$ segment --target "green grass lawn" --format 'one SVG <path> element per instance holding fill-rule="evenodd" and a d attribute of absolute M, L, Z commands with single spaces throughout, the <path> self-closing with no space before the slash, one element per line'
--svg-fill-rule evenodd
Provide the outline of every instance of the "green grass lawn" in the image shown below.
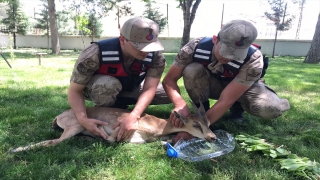
<path fill-rule="evenodd" d="M 25 179 L 109 179 L 175 179 L 179 180 L 210 179 L 221 180 L 234 179 L 238 180 L 251 179 L 302 179 L 283 169 L 271 158 L 258 153 L 248 153 L 237 144 L 235 150 L 229 154 L 214 159 L 193 163 L 167 157 L 165 150 L 161 145 L 160 141 L 140 145 L 124 143 L 118 144 L 108 144 L 99 139 L 85 138 L 80 135 L 53 147 L 35 149 L 24 152 L 13 154 L 9 153 L 10 149 L 44 140 L 57 138 L 61 135 L 61 131 L 54 131 L 51 126 L 53 118 L 70 107 L 67 101 L 67 91 L 71 73 L 79 52 L 63 50 L 60 55 L 50 55 L 50 51 L 35 49 L 22 49 L 14 51 L 15 59 L 11 60 L 9 51 L 3 52 L 13 68 L 10 68 L 0 56 L 0 163 L 0 179 L 10 180 Z M 267 84 L 275 90 L 280 97 L 287 98 L 291 104 L 291 109 L 278 118 L 268 121 L 260 119 L 246 113 L 245 117 L 249 121 L 241 125 L 225 120 L 226 115 L 213 125 L 211 129 L 224 129 L 234 136 L 245 133 L 251 135 L 262 134 L 262 138 L 277 145 L 283 145 L 294 154 L 320 162 L 320 64 L 303 64 L 303 57 L 276 57 L 271 59 L 265 78 Z M 168 118 L 173 105 L 165 105 L 149 106 L 146 112 L 163 118 Z M 49 52 L 42 59 L 42 65 L 38 66 L 38 58 L 32 53 L 36 51 Z M 166 71 L 172 63 L 175 54 L 165 54 L 168 65 Z M 189 101 L 186 91 L 182 90 L 183 97 Z M 178 84 L 183 88 L 183 83 L 181 79 Z M 93 105 L 87 102 L 88 107 Z"/>

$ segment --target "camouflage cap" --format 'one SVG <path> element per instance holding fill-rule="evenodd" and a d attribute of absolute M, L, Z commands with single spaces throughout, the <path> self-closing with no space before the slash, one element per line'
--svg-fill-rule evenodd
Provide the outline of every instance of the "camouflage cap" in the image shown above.
<path fill-rule="evenodd" d="M 122 36 L 129 40 L 135 48 L 141 51 L 148 52 L 160 51 L 164 50 L 164 48 L 158 39 L 159 32 L 159 28 L 158 24 L 151 20 L 146 18 L 139 17 L 135 17 L 128 20 L 123 24 L 122 29 Z"/>
<path fill-rule="evenodd" d="M 219 52 L 222 57 L 232 60 L 242 61 L 246 58 L 250 45 L 253 43 L 257 36 L 257 30 L 253 24 L 247 21 L 243 20 L 232 20 L 224 25 L 219 32 L 220 43 Z"/>

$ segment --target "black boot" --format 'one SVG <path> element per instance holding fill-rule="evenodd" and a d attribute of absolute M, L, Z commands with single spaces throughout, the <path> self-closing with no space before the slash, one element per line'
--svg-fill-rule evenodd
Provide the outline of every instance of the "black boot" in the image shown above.
<path fill-rule="evenodd" d="M 236 122 L 241 123 L 245 121 L 244 117 L 243 116 L 244 110 L 241 106 L 241 103 L 240 103 L 236 101 L 231 107 L 230 109 L 230 113 L 228 117 L 228 119 Z"/>
<path fill-rule="evenodd" d="M 209 101 L 204 101 L 206 102 L 202 102 L 202 103 L 206 112 L 207 111 L 210 109 L 210 105 Z M 198 103 L 194 104 L 197 106 L 198 109 L 200 107 L 200 103 Z"/>

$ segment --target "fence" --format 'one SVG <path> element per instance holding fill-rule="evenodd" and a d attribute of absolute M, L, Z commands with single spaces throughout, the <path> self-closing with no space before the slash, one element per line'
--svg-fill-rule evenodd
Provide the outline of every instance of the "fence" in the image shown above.
<path fill-rule="evenodd" d="M 286 56 L 284 55 L 293 56 L 306 56 L 310 48 L 311 44 L 311 40 L 291 40 L 279 39 L 276 44 L 275 53 L 276 56 Z M 35 35 L 29 35 L 25 36 L 17 35 L 17 39 L 16 44 L 18 48 L 26 47 L 37 48 L 47 48 L 48 43 L 47 36 Z M 73 49 L 82 50 L 84 47 L 82 41 L 81 36 L 61 36 L 59 39 L 61 49 Z M 179 51 L 180 47 L 181 37 L 160 37 L 159 39 L 165 48 L 164 52 L 173 52 L 175 53 Z M 270 39 L 258 39 L 254 42 L 262 46 L 262 52 L 265 54 L 270 56 L 272 53 L 274 40 Z M 9 46 L 9 40 L 8 35 L 0 35 L 0 46 L 5 47 Z M 84 37 L 84 43 L 87 47 L 91 43 L 91 39 L 88 37 Z M 103 39 L 110 38 L 112 37 L 104 37 L 100 39 L 93 39 L 96 41 Z M 51 44 L 49 42 L 49 47 Z"/>

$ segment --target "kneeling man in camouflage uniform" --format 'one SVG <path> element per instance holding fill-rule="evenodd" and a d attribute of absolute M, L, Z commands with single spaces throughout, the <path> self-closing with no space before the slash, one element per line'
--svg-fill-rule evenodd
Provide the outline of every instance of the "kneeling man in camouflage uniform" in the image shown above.
<path fill-rule="evenodd" d="M 113 128 L 120 126 L 120 130 L 118 135 L 117 140 L 125 139 L 131 136 L 136 129 L 140 117 L 149 104 L 162 104 L 171 103 L 170 99 L 168 99 L 162 86 L 159 82 L 166 65 L 165 58 L 161 52 L 164 48 L 158 40 L 159 30 L 158 24 L 149 19 L 137 17 L 127 20 L 123 25 L 121 29 L 121 35 L 117 38 L 112 38 L 93 43 L 81 52 L 72 73 L 68 95 L 69 103 L 80 124 L 96 136 L 106 139 L 107 135 L 96 126 L 105 124 L 97 119 L 91 119 L 87 117 L 85 103 L 85 99 L 93 102 L 95 106 L 102 106 L 122 108 L 127 108 L 129 105 L 136 104 L 130 115 L 120 120 Z"/>
<path fill-rule="evenodd" d="M 288 100 L 279 98 L 275 92 L 263 83 L 260 79 L 264 70 L 263 54 L 262 56 L 261 51 L 252 45 L 257 36 L 257 29 L 250 22 L 242 20 L 233 20 L 223 26 L 217 36 L 196 38 L 192 40 L 183 47 L 175 58 L 173 64 L 170 68 L 163 81 L 163 86 L 168 96 L 174 104 L 174 110 L 179 112 L 182 116 L 188 116 L 190 112 L 185 101 L 180 94 L 180 90 L 177 84 L 178 80 L 183 77 L 185 87 L 192 101 L 199 105 L 201 101 L 207 111 L 207 115 L 212 125 L 230 109 L 232 118 L 237 119 L 242 119 L 243 109 L 249 113 L 264 119 L 271 119 L 282 115 L 283 112 L 287 111 L 290 107 Z M 182 126 L 181 122 L 171 114 L 170 119 L 175 126 Z M 179 133 L 175 140 L 181 138 L 188 139 L 190 135 L 183 133 Z M 211 108 L 209 102 L 209 98 L 217 100 Z"/>

